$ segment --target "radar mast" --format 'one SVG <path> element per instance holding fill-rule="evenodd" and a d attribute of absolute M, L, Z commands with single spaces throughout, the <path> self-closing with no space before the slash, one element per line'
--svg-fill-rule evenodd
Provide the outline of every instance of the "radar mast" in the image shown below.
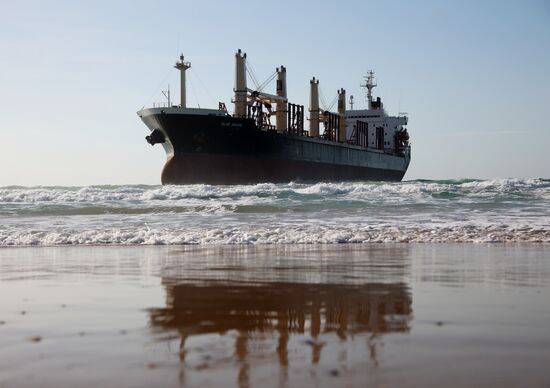
<path fill-rule="evenodd" d="M 374 72 L 370 69 L 365 77 L 364 75 L 365 83 L 359 86 L 367 88 L 367 95 L 368 109 L 372 109 L 372 104 L 373 98 L 372 93 L 372 89 L 377 86 L 377 85 L 374 80 Z"/>

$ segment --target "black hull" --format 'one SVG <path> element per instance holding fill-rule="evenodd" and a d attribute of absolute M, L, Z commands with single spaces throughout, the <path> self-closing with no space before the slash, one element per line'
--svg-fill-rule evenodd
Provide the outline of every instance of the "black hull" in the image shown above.
<path fill-rule="evenodd" d="M 399 181 L 403 178 L 405 171 L 389 170 L 365 167 L 347 166 L 332 164 L 290 160 L 274 160 L 232 155 L 187 153 L 189 154 L 180 154 L 169 157 L 163 169 L 161 178 L 162 184 L 192 184 L 196 183 L 217 184 L 233 184 L 264 183 L 269 182 L 276 183 L 296 181 L 312 182 L 327 181 L 349 181 L 366 180 Z"/>
<path fill-rule="evenodd" d="M 169 113 L 174 107 L 165 110 L 148 109 L 139 113 L 143 120 L 154 133 L 149 139 L 165 140 L 163 144 L 167 154 L 167 160 L 161 175 L 162 184 L 242 184 L 270 182 L 375 180 L 390 181 L 400 181 L 406 172 L 410 159 L 410 154 L 396 154 L 328 141 L 261 130 L 257 128 L 252 120 L 235 118 L 228 116 L 182 114 Z"/>

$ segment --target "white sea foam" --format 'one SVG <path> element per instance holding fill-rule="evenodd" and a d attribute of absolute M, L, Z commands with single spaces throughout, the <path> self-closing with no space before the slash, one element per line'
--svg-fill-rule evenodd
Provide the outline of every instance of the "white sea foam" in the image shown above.
<path fill-rule="evenodd" d="M 0 246 L 42 245 L 117 244 L 121 245 L 138 244 L 155 244 L 160 245 L 183 244 L 317 244 L 401 242 L 413 243 L 442 242 L 550 242 L 550 230 L 526 225 L 520 226 L 495 225 L 483 226 L 466 225 L 451 227 L 394 227 L 390 226 L 380 227 L 357 227 L 343 226 L 336 228 L 326 225 L 315 225 L 306 227 L 284 226 L 257 228 L 218 228 L 208 229 L 193 227 L 178 229 L 137 227 L 129 229 L 64 229 L 53 231 L 35 229 L 29 230 L 0 230 Z"/>
<path fill-rule="evenodd" d="M 354 182 L 305 184 L 301 183 L 230 186 L 195 185 L 179 186 L 101 186 L 79 187 L 0 187 L 0 245 L 117 244 L 259 244 L 401 242 L 441 242 L 536 241 L 549 242 L 550 218 L 550 181 L 541 179 L 496 179 L 484 181 L 416 181 L 397 183 Z"/>
<path fill-rule="evenodd" d="M 235 198 L 257 196 L 306 196 L 310 195 L 327 196 L 345 196 L 361 198 L 367 195 L 379 195 L 436 194 L 444 192 L 452 192 L 466 195 L 485 194 L 506 194 L 539 189 L 543 192 L 550 190 L 550 181 L 539 179 L 497 179 L 482 181 L 432 181 L 415 181 L 399 183 L 369 183 L 359 182 L 304 184 L 295 183 L 285 184 L 263 184 L 240 186 L 220 186 L 202 185 L 168 186 L 96 186 L 78 188 L 52 187 L 28 187 L 0 188 L 0 203 L 16 203 L 51 202 L 61 203 L 74 202 L 84 202 L 93 203 L 113 201 L 173 201 L 189 199 L 202 199 Z"/>

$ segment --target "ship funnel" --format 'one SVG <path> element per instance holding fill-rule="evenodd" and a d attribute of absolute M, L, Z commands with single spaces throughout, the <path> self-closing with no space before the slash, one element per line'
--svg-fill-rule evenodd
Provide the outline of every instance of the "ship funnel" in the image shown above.
<path fill-rule="evenodd" d="M 234 91 L 235 95 L 234 100 L 235 107 L 234 114 L 237 117 L 245 117 L 247 108 L 247 93 L 246 70 L 246 53 L 242 53 L 240 48 L 235 55 L 236 60 L 235 65 L 235 84 Z"/>
<path fill-rule="evenodd" d="M 185 71 L 191 67 L 191 63 L 183 60 L 185 59 L 182 53 L 180 56 L 180 61 L 176 63 L 174 67 L 180 71 L 180 104 L 181 108 L 186 108 L 186 76 Z"/>
<path fill-rule="evenodd" d="M 343 88 L 338 91 L 338 114 L 340 115 L 338 133 L 338 141 L 342 143 L 346 141 L 346 122 L 345 118 L 346 108 L 346 92 Z"/>
<path fill-rule="evenodd" d="M 309 110 L 310 114 L 309 135 L 312 137 L 319 137 L 319 101 L 318 88 L 319 80 L 316 80 L 314 76 L 310 83 L 310 106 Z"/>
<path fill-rule="evenodd" d="M 276 91 L 276 95 L 285 98 L 276 101 L 276 128 L 279 133 L 285 132 L 287 129 L 287 108 L 286 99 L 287 95 L 286 82 L 286 68 L 282 66 L 276 69 L 277 74 Z"/>

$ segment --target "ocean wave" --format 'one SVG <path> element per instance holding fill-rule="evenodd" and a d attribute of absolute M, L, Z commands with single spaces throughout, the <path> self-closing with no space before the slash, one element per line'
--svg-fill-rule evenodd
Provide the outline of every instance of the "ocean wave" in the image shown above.
<path fill-rule="evenodd" d="M 193 185 L 179 186 L 151 186 L 139 185 L 71 187 L 0 187 L 0 245 L 117 244 L 272 244 L 394 242 L 443 242 L 536 241 L 549 242 L 550 216 L 550 179 L 510 179 L 476 180 L 467 179 L 438 181 L 417 180 L 397 183 L 377 182 L 363 182 L 263 184 L 232 186 Z"/>
<path fill-rule="evenodd" d="M 467 224 L 456 226 L 417 226 L 397 227 L 389 225 L 375 226 L 340 226 L 336 227 L 328 225 L 293 226 L 283 225 L 268 227 L 256 227 L 202 228 L 198 227 L 178 228 L 158 228 L 140 227 L 124 229 L 114 228 L 80 230 L 67 228 L 58 230 L 20 229 L 13 230 L 5 229 L 0 231 L 0 246 L 101 245 L 183 245 L 191 244 L 204 245 L 259 244 L 329 244 L 352 243 L 442 243 L 462 242 L 475 243 L 502 242 L 550 242 L 550 229 L 525 225 L 480 225 Z"/>
<path fill-rule="evenodd" d="M 194 199 L 200 200 L 219 199 L 236 199 L 248 197 L 263 198 L 292 198 L 299 199 L 335 197 L 366 198 L 370 196 L 396 196 L 421 194 L 428 196 L 446 193 L 455 196 L 509 194 L 530 194 L 550 191 L 550 181 L 543 179 L 515 179 L 438 181 L 421 180 L 396 183 L 364 182 L 350 182 L 306 184 L 302 183 L 276 184 L 267 183 L 263 184 L 230 186 L 195 185 L 173 186 L 98 186 L 76 187 L 24 187 L 16 186 L 0 188 L 0 203 L 43 203 L 47 202 L 66 203 L 94 203 L 124 201 L 128 202 L 159 201 L 174 201 Z"/>
<path fill-rule="evenodd" d="M 181 206 L 152 206 L 146 203 L 142 206 L 118 206 L 114 205 L 96 206 L 80 206 L 51 204 L 39 206 L 28 206 L 23 208 L 9 207 L 0 208 L 0 216 L 19 216 L 23 217 L 42 216 L 49 216 L 53 217 L 62 216 L 83 216 L 106 215 L 119 215 L 123 216 L 130 215 L 149 215 L 162 214 L 166 215 L 175 214 L 209 214 L 213 213 L 217 214 L 266 213 L 283 213 L 289 211 L 288 207 L 266 204 L 250 204 L 212 203 L 210 204 L 200 204 Z M 318 208 L 303 208 L 296 210 L 300 212 L 308 212 L 319 210 Z"/>

